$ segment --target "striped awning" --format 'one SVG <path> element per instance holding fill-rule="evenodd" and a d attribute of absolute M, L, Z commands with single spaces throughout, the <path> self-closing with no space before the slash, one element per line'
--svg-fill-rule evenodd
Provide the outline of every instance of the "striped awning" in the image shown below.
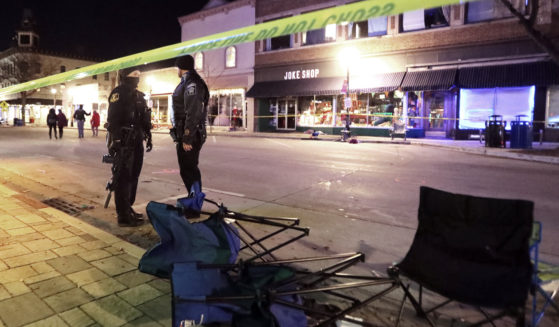
<path fill-rule="evenodd" d="M 504 87 L 527 86 L 535 85 L 540 86 L 559 84 L 559 67 L 552 62 L 547 61 L 543 62 L 490 66 L 470 67 L 460 68 L 458 79 L 459 87 L 468 88 L 483 88 Z"/>
<path fill-rule="evenodd" d="M 350 93 L 365 93 L 378 92 L 393 91 L 398 89 L 402 83 L 403 80 L 406 73 L 404 72 L 391 72 L 393 73 L 377 74 L 363 77 L 359 79 L 360 88 L 353 88 L 350 80 Z"/>
<path fill-rule="evenodd" d="M 403 80 L 401 87 L 403 91 L 433 91 L 448 90 L 455 85 L 457 70 L 455 69 L 440 69 L 438 70 L 428 70 L 407 72 Z"/>

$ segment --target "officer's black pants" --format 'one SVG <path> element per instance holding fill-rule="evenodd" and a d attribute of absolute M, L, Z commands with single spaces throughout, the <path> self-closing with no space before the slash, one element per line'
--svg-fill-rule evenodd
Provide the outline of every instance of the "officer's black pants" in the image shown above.
<path fill-rule="evenodd" d="M 59 126 L 58 128 L 59 132 L 59 137 L 62 138 L 63 136 L 63 128 L 64 128 L 63 126 Z"/>
<path fill-rule="evenodd" d="M 199 160 L 199 156 L 202 145 L 200 141 L 195 141 L 191 150 L 189 151 L 184 151 L 183 147 L 183 143 L 177 143 L 177 152 L 178 162 L 180 170 L 180 174 L 188 193 L 190 193 L 191 187 L 194 183 L 194 182 L 198 181 L 200 185 L 200 189 L 202 186 L 200 169 L 198 167 Z"/>
<path fill-rule="evenodd" d="M 130 157 L 126 158 L 114 191 L 116 210 L 120 220 L 128 220 L 132 213 L 132 208 L 131 208 L 135 201 L 139 175 L 140 175 L 143 163 L 143 158 L 144 150 L 142 141 L 135 143 L 130 151 Z"/>

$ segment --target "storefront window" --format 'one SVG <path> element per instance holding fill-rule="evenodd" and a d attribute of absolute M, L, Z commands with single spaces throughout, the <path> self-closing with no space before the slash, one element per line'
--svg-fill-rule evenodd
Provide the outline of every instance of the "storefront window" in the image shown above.
<path fill-rule="evenodd" d="M 422 120 L 417 118 L 422 116 L 421 112 L 423 107 L 422 102 L 423 100 L 422 93 L 418 91 L 411 91 L 407 93 L 407 106 L 408 128 L 418 128 L 422 127 Z"/>
<path fill-rule="evenodd" d="M 369 111 L 370 113 L 369 126 L 380 127 L 392 127 L 394 116 L 397 119 L 402 116 L 403 112 L 403 101 L 402 103 L 403 96 L 402 92 L 395 91 L 393 92 L 385 92 L 373 93 L 370 95 L 369 102 L 370 106 Z"/>
<path fill-rule="evenodd" d="M 333 96 L 317 96 L 313 97 L 298 97 L 298 106 L 300 114 L 298 122 L 299 126 L 317 127 L 322 126 L 333 126 Z"/>
<path fill-rule="evenodd" d="M 504 120 L 508 122 L 506 128 L 510 130 L 510 122 L 516 119 L 515 115 L 525 115 L 532 121 L 535 96 L 535 86 L 528 87 L 492 88 L 488 89 L 460 89 L 460 114 L 459 129 L 481 129 L 485 128 L 485 122 L 490 115 L 502 115 Z"/>
<path fill-rule="evenodd" d="M 547 104 L 548 102 L 547 119 L 547 126 L 553 128 L 559 128 L 559 86 L 554 86 L 549 88 L 548 99 Z"/>
<path fill-rule="evenodd" d="M 226 92 L 219 94 L 214 94 L 211 98 L 208 112 L 210 124 L 214 126 L 227 126 L 236 128 L 245 126 L 245 120 L 243 95 L 241 93 Z"/>

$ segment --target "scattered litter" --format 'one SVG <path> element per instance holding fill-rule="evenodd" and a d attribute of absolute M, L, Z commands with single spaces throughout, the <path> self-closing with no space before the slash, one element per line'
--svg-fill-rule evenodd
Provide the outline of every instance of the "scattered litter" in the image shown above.
<path fill-rule="evenodd" d="M 342 212 L 344 211 L 346 211 L 342 208 L 337 209 Z"/>

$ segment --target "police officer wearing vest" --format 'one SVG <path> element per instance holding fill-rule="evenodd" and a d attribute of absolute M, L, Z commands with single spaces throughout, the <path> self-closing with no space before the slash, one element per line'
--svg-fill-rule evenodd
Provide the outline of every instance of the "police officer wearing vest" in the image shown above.
<path fill-rule="evenodd" d="M 144 221 L 141 214 L 134 212 L 132 206 L 135 201 L 139 177 L 143 163 L 144 149 L 142 141 L 146 140 L 146 151 L 150 152 L 152 148 L 151 123 L 151 113 L 144 98 L 144 94 L 136 89 L 139 83 L 140 71 L 129 68 L 119 71 L 120 85 L 113 89 L 109 97 L 108 124 L 107 128 L 110 134 L 109 149 L 109 153 L 120 153 L 123 160 L 120 161 L 121 166 L 117 176 L 113 175 L 115 205 L 118 217 L 118 225 L 124 227 L 140 226 Z"/>
<path fill-rule="evenodd" d="M 192 56 L 188 55 L 177 58 L 176 65 L 178 69 L 178 75 L 181 79 L 172 96 L 174 116 L 174 127 L 171 131 L 171 135 L 177 144 L 177 154 L 181 177 L 188 193 L 194 192 L 192 187 L 196 182 L 201 189 L 201 175 L 198 165 L 200 151 L 206 138 L 206 129 L 207 107 L 209 96 L 208 88 L 206 84 L 194 69 L 194 60 Z"/>

